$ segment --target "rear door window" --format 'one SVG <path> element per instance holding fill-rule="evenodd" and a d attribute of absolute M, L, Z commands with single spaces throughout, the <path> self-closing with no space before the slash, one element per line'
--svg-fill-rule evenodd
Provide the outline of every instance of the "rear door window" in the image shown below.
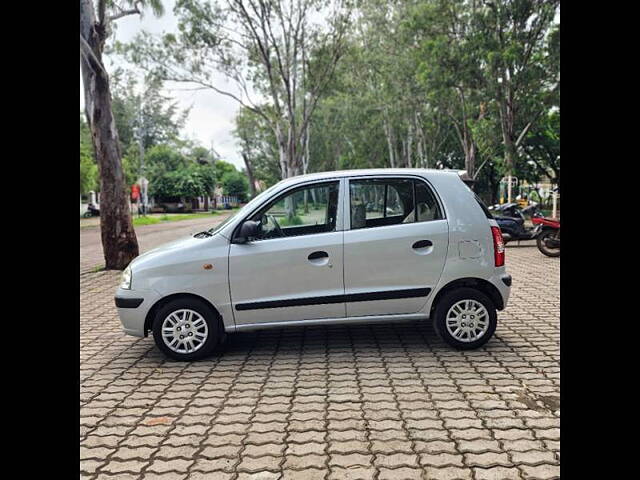
<path fill-rule="evenodd" d="M 425 182 L 416 179 L 391 178 L 387 179 L 373 179 L 353 180 L 349 181 L 350 201 L 351 229 L 371 228 L 381 226 L 437 220 L 443 218 L 442 212 L 431 189 Z"/>

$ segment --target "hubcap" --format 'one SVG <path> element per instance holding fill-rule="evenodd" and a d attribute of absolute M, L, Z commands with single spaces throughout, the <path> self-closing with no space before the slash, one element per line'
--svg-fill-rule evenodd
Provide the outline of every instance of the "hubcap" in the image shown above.
<path fill-rule="evenodd" d="M 453 337 L 462 342 L 470 342 L 475 341 L 482 337 L 487 331 L 489 324 L 489 316 L 487 310 L 480 302 L 470 299 L 458 301 L 449 310 L 446 317 L 446 327 L 448 331 Z M 467 321 L 468 317 L 472 321 Z"/>
<path fill-rule="evenodd" d="M 202 347 L 208 338 L 208 331 L 207 324 L 203 317 L 195 311 L 187 309 L 181 309 L 173 312 L 166 317 L 162 324 L 162 337 L 165 344 L 174 352 L 184 354 L 193 353 Z"/>

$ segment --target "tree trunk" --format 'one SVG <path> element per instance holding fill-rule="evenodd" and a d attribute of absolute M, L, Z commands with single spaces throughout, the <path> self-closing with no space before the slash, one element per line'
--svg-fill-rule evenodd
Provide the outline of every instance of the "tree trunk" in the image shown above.
<path fill-rule="evenodd" d="M 242 153 L 242 155 L 245 165 L 249 182 L 249 187 L 252 199 L 256 194 L 255 180 L 252 167 L 249 159 L 247 153 Z"/>
<path fill-rule="evenodd" d="M 475 144 L 472 140 L 468 148 L 468 151 L 465 152 L 465 168 L 469 176 L 473 179 L 475 177 L 476 153 L 476 149 Z"/>
<path fill-rule="evenodd" d="M 106 37 L 105 27 L 97 23 L 92 0 L 80 0 L 80 33 L 86 44 L 81 59 L 81 69 L 83 78 L 85 101 L 85 112 L 92 136 L 92 140 L 100 175 L 101 194 L 100 215 L 101 235 L 106 269 L 123 270 L 139 253 L 138 243 L 133 226 L 127 196 L 118 135 L 112 111 L 109 80 L 102 61 L 102 54 Z"/>
<path fill-rule="evenodd" d="M 409 123 L 408 130 L 407 145 L 406 160 L 406 164 L 408 168 L 412 168 L 413 167 L 412 158 L 413 154 L 412 150 L 413 142 L 413 127 L 412 123 Z"/>
<path fill-rule="evenodd" d="M 391 127 L 390 127 L 385 119 L 384 125 L 385 135 L 387 140 L 389 153 L 389 160 L 391 168 L 395 168 L 395 162 L 393 144 L 393 140 L 391 131 Z"/>

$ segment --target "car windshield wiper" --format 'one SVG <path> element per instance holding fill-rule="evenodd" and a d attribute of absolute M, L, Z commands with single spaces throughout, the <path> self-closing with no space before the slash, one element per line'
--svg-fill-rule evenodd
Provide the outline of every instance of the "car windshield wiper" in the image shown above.
<path fill-rule="evenodd" d="M 194 237 L 198 238 L 214 236 L 213 235 L 210 230 L 204 230 L 206 231 L 199 232 L 195 234 L 194 233 Z"/>

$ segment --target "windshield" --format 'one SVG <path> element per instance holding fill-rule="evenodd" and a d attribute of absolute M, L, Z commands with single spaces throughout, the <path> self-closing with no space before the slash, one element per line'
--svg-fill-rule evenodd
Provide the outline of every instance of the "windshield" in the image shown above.
<path fill-rule="evenodd" d="M 232 220 L 239 216 L 243 216 L 253 209 L 257 205 L 261 203 L 265 197 L 268 197 L 278 184 L 275 184 L 255 197 L 237 212 L 233 215 L 231 215 L 218 225 L 206 231 L 208 231 L 211 235 L 216 234 L 220 232 L 225 226 L 232 222 Z"/>

